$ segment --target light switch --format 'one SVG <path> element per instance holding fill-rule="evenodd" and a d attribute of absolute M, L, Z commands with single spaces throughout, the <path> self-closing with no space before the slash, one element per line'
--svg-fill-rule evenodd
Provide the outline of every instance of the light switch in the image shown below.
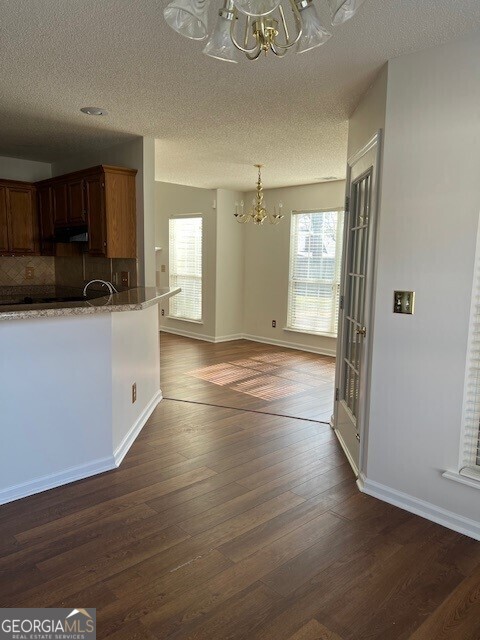
<path fill-rule="evenodd" d="M 394 291 L 394 305 L 393 312 L 395 313 L 412 315 L 414 314 L 415 298 L 415 291 Z"/>

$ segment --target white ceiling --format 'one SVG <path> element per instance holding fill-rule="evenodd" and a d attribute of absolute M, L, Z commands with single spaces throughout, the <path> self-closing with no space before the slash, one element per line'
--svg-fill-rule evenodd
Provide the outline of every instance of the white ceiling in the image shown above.
<path fill-rule="evenodd" d="M 156 177 L 160 180 L 211 188 L 251 189 L 256 178 L 252 163 L 264 162 L 264 187 L 311 183 L 327 176 L 343 177 L 346 157 L 347 118 L 386 60 L 400 55 L 451 40 L 480 28 L 480 2 L 476 0 L 367 0 L 354 20 L 334 30 L 334 37 L 323 47 L 298 56 L 292 53 L 281 60 L 271 56 L 234 65 L 211 59 L 201 53 L 204 44 L 183 39 L 164 23 L 162 11 L 168 0 L 0 0 L 0 154 L 52 162 L 72 153 L 110 146 L 134 135 L 157 137 Z M 94 118 L 79 113 L 80 106 L 97 105 L 109 110 L 107 118 Z M 325 0 L 315 0 L 321 16 L 327 19 Z"/>

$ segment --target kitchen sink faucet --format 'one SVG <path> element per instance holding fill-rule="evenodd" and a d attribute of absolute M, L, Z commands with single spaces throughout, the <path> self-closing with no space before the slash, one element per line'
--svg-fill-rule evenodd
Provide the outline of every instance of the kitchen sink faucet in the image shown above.
<path fill-rule="evenodd" d="M 100 283 L 108 288 L 110 295 L 114 293 L 118 293 L 118 291 L 112 283 L 108 281 L 106 281 L 99 279 L 94 279 L 90 281 L 85 285 L 83 292 L 84 297 L 86 297 L 88 288 L 91 284 L 96 282 Z"/>

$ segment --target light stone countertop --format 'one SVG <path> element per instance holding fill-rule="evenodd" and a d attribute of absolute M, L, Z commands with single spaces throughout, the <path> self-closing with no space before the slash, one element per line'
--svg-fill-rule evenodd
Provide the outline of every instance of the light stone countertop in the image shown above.
<path fill-rule="evenodd" d="M 114 294 L 76 302 L 66 302 L 4 305 L 0 305 L 0 320 L 14 320 L 74 316 L 137 310 L 141 310 L 154 305 L 180 292 L 181 288 L 171 288 L 139 287 Z"/>

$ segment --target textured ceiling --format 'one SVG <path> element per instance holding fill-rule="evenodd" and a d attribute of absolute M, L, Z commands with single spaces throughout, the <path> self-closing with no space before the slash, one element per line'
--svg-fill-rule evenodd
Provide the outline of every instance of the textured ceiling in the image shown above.
<path fill-rule="evenodd" d="M 172 31 L 163 21 L 162 10 L 168 0 L 0 0 L 0 154 L 52 162 L 68 154 L 106 147 L 138 134 L 157 138 L 156 179 L 211 188 L 217 187 L 250 189 L 256 179 L 252 163 L 264 162 L 264 185 L 268 187 L 316 182 L 326 176 L 344 177 L 348 117 L 386 59 L 451 40 L 480 28 L 480 1 L 474 0 L 367 0 L 354 20 L 334 30 L 334 37 L 323 47 L 302 55 L 289 54 L 282 61 L 271 56 L 252 62 L 242 59 L 237 66 L 211 59 L 200 53 L 204 44 L 188 41 Z M 110 111 L 106 118 L 87 117 L 79 112 L 81 105 L 98 105 Z M 316 0 L 321 16 L 326 17 L 325 0 Z"/>

